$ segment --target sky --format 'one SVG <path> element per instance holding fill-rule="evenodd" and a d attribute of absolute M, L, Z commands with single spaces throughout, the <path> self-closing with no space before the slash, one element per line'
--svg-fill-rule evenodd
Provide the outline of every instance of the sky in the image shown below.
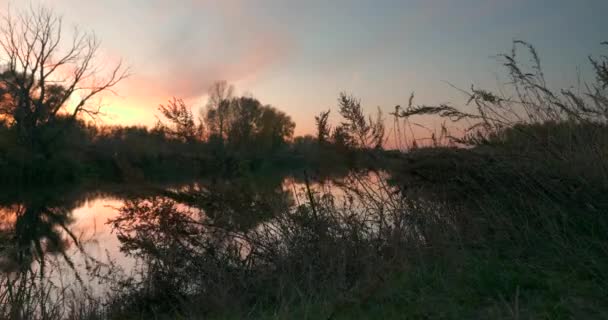
<path fill-rule="evenodd" d="M 367 112 L 374 112 L 378 106 L 388 114 L 397 104 L 406 105 L 411 92 L 415 92 L 417 103 L 462 103 L 465 98 L 447 83 L 467 89 L 471 84 L 490 89 L 500 86 L 502 69 L 496 58 L 496 54 L 508 52 L 514 39 L 526 40 L 537 47 L 550 82 L 556 87 L 565 87 L 575 83 L 577 72 L 587 67 L 587 55 L 606 53 L 600 43 L 608 40 L 608 1 L 603 0 L 338 0 L 216 0 L 33 0 L 34 4 L 42 3 L 62 15 L 66 25 L 78 25 L 81 29 L 93 31 L 102 42 L 102 55 L 110 62 L 121 59 L 130 67 L 131 75 L 116 88 L 117 95 L 105 98 L 105 124 L 154 125 L 158 106 L 174 96 L 185 99 L 194 109 L 204 107 L 208 88 L 214 81 L 225 80 L 235 85 L 238 93 L 251 94 L 265 104 L 270 104 L 292 116 L 297 125 L 296 135 L 314 133 L 314 115 L 332 108 L 335 122 L 339 92 L 347 92 L 359 97 Z M 3 10 L 9 7 L 16 9 L 29 5 L 27 0 L 0 0 Z"/>

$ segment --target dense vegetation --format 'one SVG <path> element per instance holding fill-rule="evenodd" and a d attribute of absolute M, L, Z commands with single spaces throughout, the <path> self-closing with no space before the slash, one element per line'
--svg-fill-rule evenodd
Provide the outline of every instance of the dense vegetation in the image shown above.
<path fill-rule="evenodd" d="M 477 111 L 465 113 L 451 106 L 416 106 L 411 99 L 407 108 L 397 108 L 395 116 L 412 121 L 413 116 L 435 114 L 457 120 L 468 119 L 473 123 L 462 136 L 437 138 L 433 147 L 416 148 L 388 161 L 387 173 L 354 173 L 341 180 L 328 192 L 305 184 L 296 199 L 297 206 L 289 205 L 282 197 L 260 198 L 253 208 L 234 208 L 234 202 L 220 196 L 208 207 L 213 193 L 194 189 L 165 199 L 150 198 L 127 203 L 112 222 L 124 243 L 124 251 L 150 263 L 143 273 L 146 280 L 122 289 L 111 301 L 111 313 L 124 317 L 136 317 L 140 314 L 216 318 L 307 318 L 311 319 L 390 318 L 601 318 L 608 308 L 606 282 L 608 230 L 607 173 L 608 148 L 606 58 L 591 59 L 597 78 L 584 94 L 565 90 L 557 94 L 546 86 L 535 50 L 526 43 L 516 41 L 512 55 L 503 55 L 512 83 L 502 91 L 512 90 L 514 99 L 475 88 L 469 95 Z M 225 217 L 260 217 L 255 208 L 272 214 L 258 221 L 255 228 L 244 227 Z M 527 48 L 534 63 L 532 70 L 525 70 L 514 55 Z M 318 116 L 320 143 L 329 136 L 324 114 Z M 204 215 L 177 208 L 181 201 L 203 210 Z M 188 252 L 177 258 L 174 252 Z"/>
<path fill-rule="evenodd" d="M 153 128 L 141 127 L 101 126 L 83 116 L 79 117 L 61 111 L 68 107 L 54 105 L 58 99 L 49 92 L 43 102 L 38 101 L 44 84 L 30 90 L 24 97 L 18 84 L 31 78 L 7 69 L 0 77 L 0 85 L 3 89 L 0 149 L 0 178 L 7 183 L 27 186 L 88 181 L 115 182 L 134 182 L 199 178 L 210 175 L 231 176 L 247 171 L 321 168 L 345 161 L 353 163 L 353 158 L 358 149 L 372 148 L 381 149 L 384 142 L 384 124 L 380 114 L 376 120 L 367 119 L 357 99 L 342 94 L 339 101 L 341 114 L 346 121 L 335 129 L 331 137 L 293 137 L 295 124 L 288 115 L 251 97 L 232 97 L 233 89 L 223 81 L 214 84 L 207 108 L 201 109 L 201 117 L 197 118 L 183 100 L 175 98 L 158 108 L 163 117 Z M 36 126 L 23 127 L 22 113 L 39 114 L 53 112 L 53 116 L 42 120 L 31 120 Z M 54 83 L 46 92 L 65 91 Z M 330 131 L 326 121 L 320 129 Z M 62 97 L 64 105 L 69 101 L 69 97 Z"/>
<path fill-rule="evenodd" d="M 87 181 L 118 182 L 166 181 L 206 177 L 210 175 L 233 176 L 245 171 L 276 170 L 317 170 L 338 165 L 342 162 L 354 163 L 356 151 L 353 138 L 343 131 L 335 144 L 330 139 L 319 144 L 317 138 L 311 136 L 293 137 L 294 124 L 287 115 L 250 97 L 238 97 L 230 100 L 228 118 L 222 120 L 219 126 L 213 118 L 217 112 L 215 108 L 208 108 L 206 120 L 196 124 L 191 110 L 179 99 L 174 100 L 159 108 L 167 119 L 152 128 L 141 127 L 101 126 L 81 120 L 59 117 L 37 129 L 43 137 L 53 136 L 52 140 L 41 142 L 35 148 L 25 143 L 13 118 L 8 115 L 0 125 L 0 179 L 10 185 L 34 186 L 73 183 Z"/>
<path fill-rule="evenodd" d="M 589 58 L 595 77 L 581 90 L 553 91 L 544 78 L 538 53 L 528 43 L 516 41 L 512 52 L 501 56 L 510 79 L 499 94 L 472 86 L 467 107 L 415 105 L 413 95 L 406 107 L 396 107 L 393 117 L 407 127 L 420 115 L 435 115 L 459 123 L 466 119 L 464 135 L 445 131 L 432 138 L 433 144 L 424 148 L 410 140 L 406 152 L 384 152 L 385 129 L 382 115 L 366 117 L 357 98 L 342 93 L 337 102 L 343 122 L 332 127 L 327 111 L 316 116 L 317 136 L 293 138 L 294 123 L 283 113 L 250 97 L 234 97 L 230 86 L 220 81 L 212 88 L 210 102 L 199 118 L 178 98 L 159 108 L 166 119 L 153 128 L 95 127 L 65 113 L 20 125 L 22 110 L 61 110 L 51 97 L 40 99 L 44 84 L 23 95 L 23 90 L 11 91 L 38 76 L 9 69 L 3 79 L 5 120 L 2 129 L 2 174 L 16 183 L 47 177 L 79 179 L 83 177 L 145 179 L 157 174 L 196 176 L 223 171 L 225 178 L 128 198 L 111 222 L 123 252 L 141 262 L 131 275 L 114 265 L 97 265 L 88 270 L 113 290 L 101 299 L 76 291 L 50 287 L 32 261 L 44 266 L 44 254 L 58 254 L 62 243 L 53 228 L 67 229 L 69 210 L 76 201 L 23 202 L 23 209 L 14 212 L 15 222 L 0 226 L 3 265 L 13 262 L 0 279 L 0 317 L 18 319 L 258 318 L 262 319 L 441 318 L 600 318 L 608 312 L 608 216 L 608 94 L 608 57 Z M 282 163 L 303 173 L 294 192 L 284 189 L 282 174 L 266 187 L 249 173 L 267 168 L 277 171 Z M 329 182 L 314 182 L 306 169 L 319 170 L 327 162 L 350 173 Z M 533 66 L 521 65 L 522 53 L 528 53 Z M 35 228 L 47 232 L 43 237 L 31 234 Z M 23 227 L 29 222 L 39 228 Z"/>

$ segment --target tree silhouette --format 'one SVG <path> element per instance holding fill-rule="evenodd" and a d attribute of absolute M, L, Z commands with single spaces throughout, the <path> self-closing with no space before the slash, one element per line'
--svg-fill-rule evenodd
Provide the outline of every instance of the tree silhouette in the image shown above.
<path fill-rule="evenodd" d="M 40 128 L 55 121 L 59 116 L 74 119 L 80 115 L 87 115 L 94 118 L 100 114 L 100 104 L 91 101 L 105 91 L 111 91 L 113 87 L 127 76 L 127 71 L 120 62 L 103 73 L 103 67 L 96 59 L 100 43 L 94 34 L 75 29 L 70 40 L 66 39 L 63 27 L 62 18 L 56 15 L 49 9 L 41 7 L 37 9 L 31 9 L 16 16 L 12 15 L 10 11 L 4 16 L 0 28 L 0 48 L 7 62 L 0 74 L 0 115 L 17 129 L 21 138 L 34 145 L 44 143 Z"/>
<path fill-rule="evenodd" d="M 163 115 L 172 124 L 168 126 L 160 123 L 156 126 L 163 129 L 171 137 L 187 142 L 191 142 L 202 139 L 204 128 L 202 123 L 196 123 L 191 110 L 182 99 L 174 98 L 168 102 L 168 104 L 159 106 L 159 110 Z"/>
<path fill-rule="evenodd" d="M 209 99 L 207 105 L 206 113 L 204 117 L 211 135 L 218 137 L 223 141 L 226 139 L 226 135 L 230 128 L 231 119 L 233 114 L 231 106 L 231 100 L 233 99 L 234 87 L 225 81 L 218 81 L 212 85 L 209 91 Z"/>
<path fill-rule="evenodd" d="M 383 146 L 385 135 L 385 127 L 382 113 L 379 108 L 376 119 L 374 119 L 370 116 L 366 117 L 363 112 L 359 99 L 351 95 L 345 93 L 341 93 L 338 99 L 339 109 L 340 115 L 345 119 L 341 124 L 334 132 L 334 140 L 338 140 L 340 144 L 349 145 L 361 148 L 374 148 L 379 149 Z"/>
<path fill-rule="evenodd" d="M 230 130 L 228 133 L 228 142 L 230 146 L 239 151 L 246 151 L 265 152 L 274 150 L 292 138 L 295 124 L 289 116 L 268 105 L 262 105 L 257 99 L 249 97 L 240 97 L 231 100 L 231 107 L 233 114 L 233 121 L 230 125 Z"/>
<path fill-rule="evenodd" d="M 285 144 L 289 140 L 292 138 L 295 128 L 295 124 L 288 115 L 271 106 L 267 105 L 261 108 L 261 112 L 257 126 L 257 139 L 260 143 L 260 144 L 264 149 L 273 151 Z"/>
<path fill-rule="evenodd" d="M 317 129 L 317 138 L 319 143 L 324 143 L 328 142 L 331 131 L 331 128 L 328 122 L 329 117 L 330 113 L 330 109 L 329 111 L 322 112 L 317 116 L 315 116 L 315 120 Z"/>

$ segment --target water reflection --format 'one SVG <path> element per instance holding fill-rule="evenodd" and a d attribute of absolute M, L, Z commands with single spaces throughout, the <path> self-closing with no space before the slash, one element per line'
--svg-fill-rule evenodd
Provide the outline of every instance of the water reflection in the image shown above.
<path fill-rule="evenodd" d="M 308 272 L 312 279 L 319 276 L 298 268 L 329 263 L 331 268 L 338 267 L 352 269 L 353 257 L 383 244 L 378 240 L 381 228 L 394 228 L 383 214 L 388 211 L 401 214 L 399 198 L 394 193 L 378 192 L 372 181 L 364 176 L 365 188 L 357 188 L 357 179 L 344 179 L 336 184 L 320 182 L 335 179 L 319 179 L 308 188 L 303 175 L 294 176 L 267 175 L 226 180 L 212 179 L 185 184 L 156 186 L 97 186 L 93 188 L 42 190 L 34 192 L 4 193 L 0 198 L 0 306 L 16 306 L 20 311 L 20 296 L 10 292 L 28 292 L 33 289 L 42 291 L 37 295 L 43 300 L 61 302 L 68 286 L 72 295 L 97 302 L 112 289 L 127 295 L 145 292 L 162 301 L 151 305 L 177 303 L 181 299 L 179 295 L 208 290 L 209 298 L 229 301 L 233 293 L 246 291 L 257 286 L 249 275 L 256 272 L 264 282 L 275 287 L 273 269 L 292 270 L 294 274 Z M 351 237 L 358 240 L 346 246 L 340 246 L 336 238 Z M 383 212 L 382 219 L 372 220 L 365 212 Z M 366 200 L 358 204 L 352 201 L 353 197 Z M 326 258 L 340 255 L 337 261 Z M 43 312 L 41 303 L 35 312 Z M 334 203 L 336 196 L 345 199 Z M 312 285 L 308 281 L 301 286 Z M 111 287 L 122 284 L 126 287 Z"/>
<path fill-rule="evenodd" d="M 46 195 L 33 197 L 20 203 L 3 206 L 0 210 L 2 251 L 0 253 L 0 268 L 5 272 L 23 271 L 29 268 L 33 262 L 37 262 L 44 269 L 46 255 L 62 255 L 66 262 L 71 264 L 71 258 L 64 254 L 71 244 L 78 244 L 78 239 L 70 229 L 70 225 L 74 222 L 70 213 L 83 203 L 79 201 L 63 201 L 48 194 Z"/>
<path fill-rule="evenodd" d="M 202 216 L 210 223 L 232 229 L 243 231 L 271 218 L 280 209 L 294 205 L 297 201 L 293 195 L 296 189 L 301 189 L 302 179 L 277 175 L 252 176 L 227 180 L 213 179 L 174 186 L 106 186 L 87 188 L 81 187 L 15 192 L 4 192 L 0 200 L 0 272 L 25 272 L 35 266 L 46 267 L 48 258 L 58 258 L 68 267 L 80 272 L 80 265 L 92 261 L 116 262 L 122 267 L 130 267 L 133 263 L 120 252 L 120 242 L 107 222 L 118 214 L 117 209 L 125 204 L 148 198 L 169 199 L 189 208 L 195 208 L 200 220 Z"/>
<path fill-rule="evenodd" d="M 247 180 L 218 182 L 194 185 L 165 193 L 164 197 L 155 196 L 126 202 L 111 223 L 125 253 L 144 263 L 139 277 L 118 291 L 120 302 L 125 301 L 124 308 L 142 307 L 142 314 L 154 314 L 160 310 L 171 310 L 184 301 L 194 299 L 197 307 L 196 314 L 224 306 L 243 304 L 271 303 L 283 298 L 283 294 L 299 296 L 337 288 L 347 290 L 354 287 L 360 279 L 374 274 L 373 270 L 384 261 L 401 260 L 396 251 L 411 239 L 420 238 L 419 232 L 409 225 L 411 203 L 388 186 L 385 178 L 353 175 L 336 184 L 337 188 L 300 183 L 293 179 L 283 179 L 276 184 L 265 187 Z"/>
<path fill-rule="evenodd" d="M 39 314 L 45 312 L 46 304 L 59 303 L 67 299 L 64 295 L 68 292 L 76 299 L 85 299 L 91 303 L 97 303 L 111 290 L 117 279 L 135 279 L 138 273 L 147 270 L 147 275 L 159 275 L 155 286 L 162 290 L 177 292 L 176 287 L 187 288 L 191 281 L 192 270 L 214 270 L 222 274 L 231 270 L 217 270 L 227 262 L 239 270 L 238 265 L 253 263 L 241 253 L 250 250 L 245 240 L 234 239 L 233 234 L 244 235 L 290 208 L 297 207 L 302 200 L 293 195 L 303 193 L 303 176 L 264 175 L 243 177 L 227 180 L 217 179 L 172 185 L 67 187 L 42 190 L 0 192 L 0 314 L 7 314 L 5 307 L 17 312 L 27 311 Z M 141 248 L 160 250 L 159 255 L 173 260 L 150 259 L 149 252 Z M 24 309 L 23 301 L 32 301 L 31 309 Z M 203 256 L 207 259 L 193 260 L 192 256 Z M 30 295 L 35 292 L 36 300 Z M 194 260 L 198 265 L 190 265 Z M 166 270 L 167 265 L 173 269 Z"/>
<path fill-rule="evenodd" d="M 198 209 L 204 218 L 216 225 L 221 225 L 230 229 L 247 230 L 265 220 L 269 219 L 276 213 L 278 209 L 293 203 L 293 198 L 291 192 L 285 188 L 284 178 L 265 177 L 258 179 L 246 178 L 226 180 L 218 180 L 205 183 L 199 183 L 188 188 L 165 194 L 170 198 L 179 202 Z"/>

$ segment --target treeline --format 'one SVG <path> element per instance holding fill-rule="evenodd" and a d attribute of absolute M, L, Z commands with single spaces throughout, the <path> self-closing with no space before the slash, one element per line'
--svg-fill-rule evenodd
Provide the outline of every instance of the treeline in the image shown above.
<path fill-rule="evenodd" d="M 339 99 L 339 110 L 344 120 L 334 130 L 328 122 L 329 111 L 317 117 L 317 136 L 294 137 L 295 124 L 287 114 L 250 96 L 232 96 L 233 89 L 225 82 L 218 82 L 212 86 L 208 105 L 197 115 L 183 100 L 175 98 L 157 108 L 162 116 L 154 127 L 100 125 L 62 112 L 44 121 L 37 120 L 35 126 L 25 128 L 19 115 L 24 105 L 14 104 L 20 99 L 19 92 L 10 91 L 13 79 L 5 76 L 0 78 L 0 87 L 4 89 L 2 102 L 6 107 L 0 125 L 0 179 L 6 183 L 23 185 L 78 182 L 85 180 L 99 180 L 109 182 L 130 182 L 189 179 L 212 175 L 235 176 L 257 171 L 305 170 L 320 171 L 333 171 L 355 166 L 362 149 L 381 149 L 384 137 L 384 129 L 381 115 L 375 120 L 365 117 L 358 99 L 342 94 Z M 55 107 L 50 104 L 55 100 L 47 97 L 48 103 L 40 105 L 42 111 Z"/>
<path fill-rule="evenodd" d="M 294 130 L 296 125 L 288 115 L 269 105 L 265 105 L 253 97 L 232 97 L 233 88 L 223 81 L 215 83 L 210 90 L 211 94 L 206 108 L 202 109 L 197 119 L 192 110 L 183 100 L 176 98 L 172 99 L 165 105 L 160 105 L 159 110 L 165 119 L 159 121 L 153 130 L 168 138 L 186 143 L 205 143 L 210 145 L 215 152 L 232 154 L 250 157 L 263 157 L 283 149 L 292 141 Z"/>
<path fill-rule="evenodd" d="M 187 151 L 192 150 L 192 146 L 168 140 L 159 133 L 144 127 L 98 127 L 86 124 L 82 121 L 62 119 L 55 124 L 46 126 L 45 131 L 62 131 L 58 137 L 41 148 L 35 148 L 26 144 L 19 138 L 16 128 L 4 122 L 0 128 L 0 179 L 7 184 L 20 184 L 25 185 L 47 183 L 76 182 L 85 179 L 100 179 L 117 182 L 140 179 L 147 177 L 163 178 L 163 176 L 172 172 L 192 171 L 193 167 L 176 157 L 179 155 L 185 159 L 191 158 Z M 64 122 L 73 122 L 64 126 Z"/>
<path fill-rule="evenodd" d="M 342 94 L 339 100 L 339 109 L 344 121 L 332 129 L 328 122 L 329 111 L 317 117 L 318 137 L 293 138 L 295 124 L 287 114 L 250 96 L 235 96 L 233 87 L 225 82 L 218 82 L 209 89 L 209 104 L 196 115 L 182 99 L 176 98 L 158 108 L 163 117 L 154 128 L 134 127 L 98 126 L 94 124 L 103 113 L 98 97 L 111 92 L 117 84 L 129 76 L 129 70 L 119 63 L 109 68 L 96 59 L 100 41 L 91 33 L 77 32 L 68 40 L 63 33 L 62 20 L 47 8 L 32 9 L 19 15 L 5 14 L 0 38 L 0 50 L 7 63 L 0 68 L 0 179 L 6 183 L 35 184 L 43 182 L 52 183 L 90 178 L 118 181 L 157 178 L 193 177 L 207 173 L 236 174 L 242 170 L 310 166 L 318 168 L 322 161 L 340 166 L 360 149 L 381 149 L 384 138 L 384 126 L 381 113 L 376 119 L 365 117 L 358 99 Z"/>

